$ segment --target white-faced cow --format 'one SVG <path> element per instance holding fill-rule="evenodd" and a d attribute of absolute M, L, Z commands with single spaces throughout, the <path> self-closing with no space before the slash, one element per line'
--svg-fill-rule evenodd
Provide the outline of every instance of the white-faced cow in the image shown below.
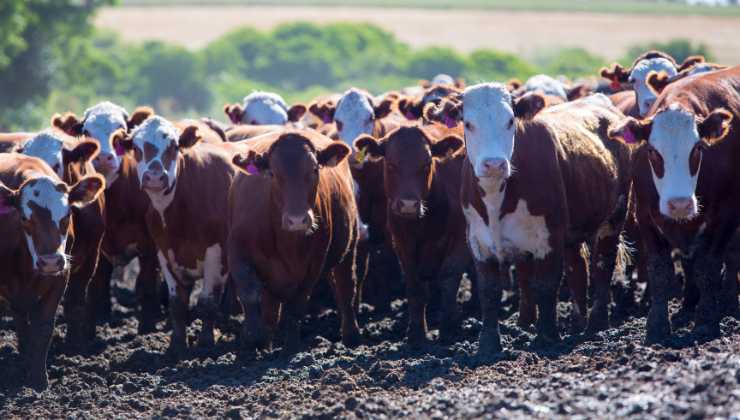
<path fill-rule="evenodd" d="M 256 91 L 245 97 L 242 104 L 237 104 L 225 105 L 224 111 L 232 123 L 236 125 L 246 124 L 249 125 L 284 125 L 290 122 L 294 123 L 299 121 L 307 109 L 305 105 L 297 104 L 289 108 L 284 100 L 280 95 L 270 92 Z"/>

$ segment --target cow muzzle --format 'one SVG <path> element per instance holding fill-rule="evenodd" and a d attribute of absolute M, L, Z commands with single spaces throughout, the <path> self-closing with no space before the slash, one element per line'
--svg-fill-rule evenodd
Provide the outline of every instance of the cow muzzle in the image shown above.
<path fill-rule="evenodd" d="M 290 232 L 303 233 L 307 234 L 311 232 L 314 224 L 314 218 L 312 212 L 310 211 L 302 214 L 284 214 L 282 220 L 282 226 L 284 230 Z"/>
<path fill-rule="evenodd" d="M 393 201 L 392 209 L 396 215 L 406 218 L 419 218 L 423 216 L 423 208 L 421 200 L 413 199 L 398 199 Z"/>
<path fill-rule="evenodd" d="M 511 170 L 509 160 L 502 158 L 486 158 L 479 164 L 479 177 L 490 178 L 501 178 L 505 179 L 509 177 Z"/>
<path fill-rule="evenodd" d="M 167 176 L 163 171 L 155 170 L 148 170 L 143 174 L 142 179 L 142 188 L 154 192 L 158 192 L 164 190 L 168 185 L 168 180 Z"/>
<path fill-rule="evenodd" d="M 691 197 L 676 197 L 668 200 L 667 203 L 668 216 L 676 220 L 688 220 L 696 216 L 697 212 L 697 208 L 695 200 Z"/>
<path fill-rule="evenodd" d="M 106 152 L 101 152 L 93 159 L 93 165 L 96 171 L 104 175 L 114 172 L 118 170 L 118 159 L 114 154 Z"/>
<path fill-rule="evenodd" d="M 57 253 L 39 256 L 37 259 L 36 268 L 40 274 L 51 276 L 58 275 L 67 269 L 67 261 L 64 255 Z"/>

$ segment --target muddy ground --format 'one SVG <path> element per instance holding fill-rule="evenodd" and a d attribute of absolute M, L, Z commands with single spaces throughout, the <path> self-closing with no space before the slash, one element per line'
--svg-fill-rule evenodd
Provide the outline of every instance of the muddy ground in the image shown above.
<path fill-rule="evenodd" d="M 722 323 L 722 338 L 700 344 L 689 332 L 690 325 L 681 326 L 668 346 L 643 346 L 644 312 L 589 340 L 579 335 L 568 335 L 568 322 L 562 322 L 563 343 L 553 348 L 532 348 L 533 335 L 516 327 L 516 313 L 502 324 L 505 352 L 491 357 L 476 356 L 479 321 L 471 316 L 464 323 L 456 343 L 447 345 L 436 342 L 421 350 L 409 348 L 404 341 L 406 315 L 404 301 L 396 300 L 389 313 L 379 314 L 365 306 L 360 317 L 366 345 L 351 350 L 338 343 L 338 316 L 332 309 L 308 318 L 303 326 L 304 352 L 289 356 L 279 353 L 280 340 L 271 354 L 239 353 L 237 334 L 240 318 L 224 319 L 216 347 L 210 350 L 191 348 L 191 358 L 173 364 L 164 354 L 168 341 L 165 321 L 159 322 L 157 333 L 137 337 L 132 285 L 120 281 L 116 284 L 113 321 L 98 328 L 98 339 L 84 355 L 67 355 L 60 339 L 66 328 L 61 318 L 49 358 L 50 389 L 40 393 L 19 385 L 20 371 L 11 318 L 0 318 L 0 419 L 19 417 L 82 417 L 117 418 L 166 417 L 353 417 L 362 418 L 413 417 L 434 418 L 491 416 L 508 418 L 527 417 L 555 418 L 559 417 L 610 418 L 623 416 L 673 418 L 725 417 L 740 414 L 740 321 L 727 316 Z M 195 320 L 188 332 L 193 343 L 201 321 Z M 564 318 L 569 306 L 563 303 L 559 309 Z"/>

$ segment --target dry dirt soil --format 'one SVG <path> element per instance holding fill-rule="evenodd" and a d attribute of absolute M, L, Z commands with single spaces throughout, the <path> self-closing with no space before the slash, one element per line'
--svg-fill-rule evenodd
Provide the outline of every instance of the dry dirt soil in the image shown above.
<path fill-rule="evenodd" d="M 298 7 L 180 6 L 175 7 L 132 7 L 110 8 L 101 11 L 95 21 L 98 26 L 120 32 L 125 39 L 135 41 L 154 39 L 169 41 L 196 48 L 237 27 L 252 26 L 261 29 L 269 29 L 281 23 L 300 20 L 322 23 L 342 21 L 374 23 L 392 32 L 401 40 L 415 46 L 441 45 L 453 47 L 465 52 L 480 48 L 492 48 L 528 56 L 536 52 L 554 48 L 578 46 L 609 59 L 621 58 L 631 45 L 653 41 L 664 41 L 675 38 L 685 38 L 708 44 L 720 63 L 740 64 L 740 17 L 635 15 L 550 12 L 545 13 L 480 10 L 441 10 L 388 8 Z"/>
<path fill-rule="evenodd" d="M 512 303 L 505 307 L 508 318 L 502 325 L 505 352 L 491 356 L 475 355 L 480 324 L 472 304 L 455 343 L 439 343 L 432 332 L 432 343 L 423 348 L 409 348 L 404 339 L 406 318 L 405 301 L 397 298 L 389 311 L 381 314 L 364 305 L 361 317 L 365 344 L 352 350 L 338 343 L 338 314 L 330 308 L 308 317 L 303 324 L 303 350 L 295 355 L 282 354 L 279 337 L 272 353 L 241 352 L 238 345 L 239 316 L 222 320 L 217 345 L 211 349 L 192 348 L 188 359 L 175 363 L 164 355 L 168 342 L 167 321 L 159 322 L 158 332 L 138 337 L 133 312 L 134 297 L 131 282 L 119 280 L 114 288 L 113 320 L 99 327 L 97 340 L 84 355 L 69 355 L 60 340 L 66 328 L 61 318 L 49 358 L 50 388 L 40 393 L 19 385 L 20 371 L 10 317 L 0 319 L 0 418 L 142 418 L 146 417 L 291 418 L 465 418 L 485 416 L 506 418 L 610 418 L 629 416 L 641 418 L 688 418 L 737 417 L 740 412 L 740 322 L 731 316 L 722 319 L 722 337 L 706 342 L 689 333 L 690 324 L 677 325 L 675 337 L 664 346 L 643 346 L 644 309 L 639 309 L 612 328 L 591 338 L 568 333 L 567 304 L 560 304 L 562 344 L 547 348 L 534 347 L 532 332 L 517 328 Z M 188 331 L 192 342 L 201 322 L 196 319 Z"/>

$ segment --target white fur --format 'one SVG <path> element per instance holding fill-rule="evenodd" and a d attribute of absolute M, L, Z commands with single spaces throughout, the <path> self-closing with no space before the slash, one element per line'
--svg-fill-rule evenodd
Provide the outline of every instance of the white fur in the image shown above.
<path fill-rule="evenodd" d="M 442 74 L 438 74 L 432 79 L 431 84 L 436 85 L 434 84 L 443 85 L 454 85 L 455 81 L 451 76 L 447 74 L 441 73 Z"/>
<path fill-rule="evenodd" d="M 168 289 L 169 296 L 176 296 L 176 291 L 177 283 L 168 265 L 168 262 L 161 250 L 157 254 L 160 266 L 167 285 Z"/>
<path fill-rule="evenodd" d="M 503 159 L 510 163 L 513 154 L 514 138 L 516 123 L 509 126 L 509 122 L 514 116 L 511 96 L 508 91 L 503 85 L 496 83 L 473 85 L 464 91 L 463 98 L 464 109 L 463 118 L 466 124 L 465 133 L 465 139 L 467 156 L 473 167 L 475 173 L 479 178 L 485 175 L 484 161 L 493 158 Z"/>
<path fill-rule="evenodd" d="M 47 163 L 57 174 L 60 178 L 63 178 L 64 167 L 63 166 L 63 154 L 62 154 L 64 143 L 62 139 L 50 131 L 44 131 L 27 140 L 23 144 L 23 154 L 36 157 Z"/>
<path fill-rule="evenodd" d="M 547 75 L 540 74 L 530 77 L 524 85 L 524 90 L 527 92 L 540 92 L 546 95 L 559 97 L 567 101 L 567 95 L 564 84 L 560 81 L 553 78 Z"/>
<path fill-rule="evenodd" d="M 256 91 L 245 97 L 243 102 L 244 114 L 242 118 L 242 122 L 247 124 L 270 125 L 285 125 L 288 121 L 288 108 L 286 103 L 280 95 L 270 92 Z"/>
<path fill-rule="evenodd" d="M 142 161 L 137 162 L 137 172 L 141 186 L 142 180 L 145 173 L 153 163 L 158 162 L 163 169 L 168 181 L 166 188 L 170 187 L 174 184 L 177 174 L 178 159 L 176 158 L 170 163 L 169 167 L 165 167 L 162 157 L 167 147 L 173 144 L 177 146 L 179 138 L 179 132 L 173 124 L 161 117 L 156 116 L 146 120 L 143 124 L 137 127 L 132 134 L 134 145 L 144 152 L 144 144 L 148 143 L 157 148 L 157 155 L 152 159 L 147 162 L 143 156 Z M 161 200 L 157 209 L 162 215 L 164 210 L 171 202 L 174 195 L 174 189 L 165 199 Z M 147 191 L 153 202 L 158 199 L 154 195 Z"/>
<path fill-rule="evenodd" d="M 648 112 L 652 104 L 657 97 L 647 86 L 646 81 L 648 74 L 652 71 L 660 72 L 662 71 L 667 73 L 669 77 L 676 75 L 677 71 L 673 63 L 665 58 L 653 58 L 639 61 L 633 68 L 629 77 L 629 81 L 633 86 L 635 92 L 640 114 L 641 116 L 645 116 Z"/>
<path fill-rule="evenodd" d="M 663 160 L 664 170 L 663 178 L 657 178 L 653 169 L 653 178 L 659 197 L 659 209 L 662 214 L 669 216 L 667 201 L 674 198 L 691 198 L 696 209 L 696 198 L 695 191 L 699 170 L 693 177 L 690 172 L 689 161 L 690 154 L 696 143 L 700 140 L 694 115 L 684 110 L 676 103 L 654 116 L 649 142 L 660 154 Z"/>
<path fill-rule="evenodd" d="M 105 155 L 109 154 L 113 156 L 113 169 L 106 175 L 106 188 L 109 188 L 117 178 L 121 162 L 121 158 L 117 155 L 110 138 L 113 133 L 120 128 L 127 129 L 127 121 L 128 115 L 125 110 L 121 107 L 108 101 L 104 101 L 86 110 L 83 119 L 83 129 L 89 133 L 89 138 L 97 141 L 100 147 L 100 154 Z"/>
<path fill-rule="evenodd" d="M 57 182 L 51 178 L 42 176 L 38 178 L 36 183 L 32 186 L 27 186 L 21 190 L 21 210 L 26 218 L 31 218 L 32 210 L 29 204 L 32 202 L 41 207 L 49 210 L 52 221 L 58 229 L 59 228 L 61 220 L 69 214 L 69 206 L 67 194 L 61 192 L 56 189 Z M 38 258 L 38 253 L 32 238 L 26 234 L 26 239 L 30 255 L 31 254 L 34 265 L 36 265 Z M 60 254 L 64 254 L 67 237 L 67 231 L 60 232 L 60 245 L 55 252 Z M 65 270 L 69 263 L 65 257 Z"/>
<path fill-rule="evenodd" d="M 341 123 L 342 129 L 337 131 L 340 139 L 351 147 L 355 139 L 362 134 L 372 135 L 374 124 L 374 110 L 365 92 L 354 88 L 347 90 L 338 103 L 335 111 L 334 120 Z"/>
<path fill-rule="evenodd" d="M 220 296 L 214 296 L 214 291 L 218 286 L 223 292 L 223 286 L 225 285 L 227 277 L 222 258 L 222 249 L 220 244 L 214 244 L 206 249 L 203 265 L 203 276 L 204 280 L 203 287 L 200 294 L 200 298 L 220 298 Z"/>
<path fill-rule="evenodd" d="M 710 63 L 698 63 L 689 69 L 688 73 L 689 75 L 693 75 L 710 72 L 716 71 L 717 69 L 713 67 Z"/>

